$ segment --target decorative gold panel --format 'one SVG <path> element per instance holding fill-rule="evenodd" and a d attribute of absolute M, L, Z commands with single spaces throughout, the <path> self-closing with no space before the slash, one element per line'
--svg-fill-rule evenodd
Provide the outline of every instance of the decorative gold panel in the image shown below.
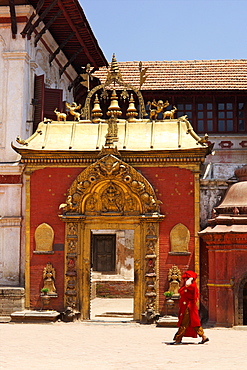
<path fill-rule="evenodd" d="M 53 244 L 54 238 L 54 232 L 52 227 L 46 223 L 42 223 L 36 228 L 34 236 L 35 236 L 35 241 L 36 251 L 44 251 L 42 252 L 48 251 L 52 251 Z"/>
<path fill-rule="evenodd" d="M 190 238 L 190 233 L 187 227 L 184 225 L 180 223 L 176 225 L 175 225 L 171 231 L 170 234 L 171 252 L 177 253 L 178 252 L 188 252 L 188 246 Z"/>
<path fill-rule="evenodd" d="M 77 222 L 67 222 L 66 225 L 66 243 L 65 247 L 66 251 L 65 274 L 65 306 L 70 307 L 74 309 L 78 309 L 78 280 L 77 275 L 78 277 L 77 271 L 78 265 L 77 267 L 78 244 L 78 237 L 79 226 Z"/>
<path fill-rule="evenodd" d="M 158 231 L 157 224 L 150 222 L 146 224 L 145 242 L 146 246 L 145 257 L 145 303 L 144 317 L 146 322 L 151 322 L 158 317 L 158 312 L 157 308 L 158 303 L 157 296 L 157 280 L 158 260 L 157 251 Z"/>

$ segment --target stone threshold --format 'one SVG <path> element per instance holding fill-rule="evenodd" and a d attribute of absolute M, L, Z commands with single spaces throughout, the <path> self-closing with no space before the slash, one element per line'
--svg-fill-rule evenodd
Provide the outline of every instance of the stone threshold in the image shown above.
<path fill-rule="evenodd" d="M 21 323 L 28 322 L 40 322 L 38 323 L 47 322 L 56 322 L 60 315 L 60 313 L 56 311 L 39 311 L 25 310 L 23 311 L 17 311 L 12 313 L 11 316 L 11 322 L 23 322 Z"/>
<path fill-rule="evenodd" d="M 7 315 L 0 315 L 0 323 L 9 323 L 11 321 L 11 317 Z"/>

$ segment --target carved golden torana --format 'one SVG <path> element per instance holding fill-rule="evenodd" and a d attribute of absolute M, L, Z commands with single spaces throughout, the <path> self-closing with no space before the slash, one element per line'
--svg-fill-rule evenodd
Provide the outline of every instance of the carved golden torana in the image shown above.
<path fill-rule="evenodd" d="M 106 212 L 113 212 L 122 215 L 134 215 L 159 212 L 159 203 L 151 186 L 143 176 L 132 167 L 112 155 L 106 155 L 81 173 L 73 183 L 69 191 L 64 210 L 66 212 L 84 214 L 102 215 Z"/>

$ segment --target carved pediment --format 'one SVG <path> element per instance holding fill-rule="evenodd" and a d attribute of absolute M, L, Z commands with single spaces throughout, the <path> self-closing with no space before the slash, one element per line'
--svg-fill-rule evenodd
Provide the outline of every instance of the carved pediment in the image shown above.
<path fill-rule="evenodd" d="M 79 174 L 69 190 L 66 203 L 62 207 L 65 213 L 74 213 L 90 215 L 105 214 L 137 215 L 142 214 L 159 213 L 159 205 L 161 202 L 157 200 L 156 196 L 152 187 L 148 181 L 138 172 L 132 167 L 111 154 L 102 158 Z"/>

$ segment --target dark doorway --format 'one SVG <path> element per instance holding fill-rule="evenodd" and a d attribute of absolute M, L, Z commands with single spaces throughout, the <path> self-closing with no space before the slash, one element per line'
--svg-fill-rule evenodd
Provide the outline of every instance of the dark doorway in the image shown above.
<path fill-rule="evenodd" d="M 247 284 L 246 282 L 243 288 L 243 325 L 247 325 Z"/>
<path fill-rule="evenodd" d="M 115 272 L 116 268 L 116 234 L 92 234 L 92 253 L 93 271 L 104 272 Z"/>

